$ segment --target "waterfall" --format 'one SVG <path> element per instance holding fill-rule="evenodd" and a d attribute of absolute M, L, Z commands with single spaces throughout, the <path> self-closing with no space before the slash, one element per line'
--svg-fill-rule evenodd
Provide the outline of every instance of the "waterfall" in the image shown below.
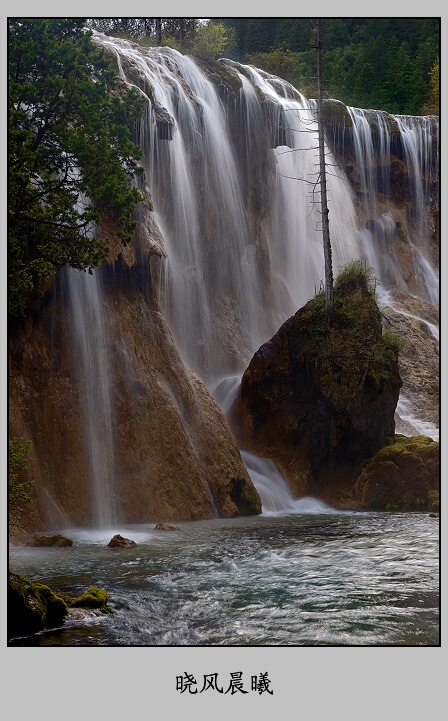
<path fill-rule="evenodd" d="M 137 131 L 153 207 L 152 216 L 164 243 L 168 258 L 152 262 L 165 264 L 154 273 L 160 305 L 185 364 L 198 373 L 225 409 L 240 377 L 255 351 L 275 333 L 283 322 L 318 291 L 323 283 L 324 265 L 318 197 L 315 187 L 318 171 L 317 130 L 312 103 L 286 82 L 250 66 L 227 60 L 219 60 L 220 74 L 170 48 L 139 49 L 130 42 L 94 33 L 94 40 L 115 56 L 122 78 L 148 96 L 147 112 Z M 366 258 L 385 289 L 394 287 L 433 303 L 438 302 L 437 267 L 433 257 L 426 214 L 431 198 L 432 173 L 437 164 L 432 154 L 436 119 L 414 119 L 347 107 L 352 123 L 352 143 L 362 196 L 356 200 L 347 175 L 327 146 L 329 213 L 334 271 L 352 259 Z M 413 178 L 405 191 L 411 212 L 408 219 L 391 211 L 384 200 L 397 179 L 391 175 L 391 155 L 399 146 Z M 393 243 L 405 234 L 409 248 L 405 269 Z"/>
<path fill-rule="evenodd" d="M 434 303 L 439 303 L 439 289 L 438 272 L 432 257 L 432 245 L 428 223 L 428 206 L 436 200 L 432 195 L 432 187 L 438 171 L 438 123 L 435 117 L 392 116 L 382 111 L 362 109 L 347 107 L 353 126 L 354 164 L 359 174 L 363 212 L 364 225 L 361 229 L 363 252 L 369 264 L 385 287 L 393 286 Z M 408 217 L 395 217 L 387 207 L 385 200 L 391 193 L 392 150 L 405 159 L 408 173 L 406 178 L 400 175 L 400 167 L 393 169 L 397 176 L 394 191 L 404 194 L 409 207 Z M 398 229 L 404 222 L 408 226 L 404 228 L 412 263 L 412 276 L 392 250 L 394 239 L 398 237 Z"/>
<path fill-rule="evenodd" d="M 299 514 L 313 514 L 336 513 L 335 509 L 318 499 L 311 497 L 294 498 L 285 481 L 272 461 L 258 457 L 253 454 L 243 451 L 241 455 L 262 502 L 262 514 L 290 513 Z"/>
<path fill-rule="evenodd" d="M 287 83 L 248 66 L 222 60 L 223 70 L 239 85 L 238 98 L 223 102 L 217 80 L 208 77 L 194 60 L 167 47 L 138 51 L 131 43 L 95 34 L 96 41 L 115 52 L 123 78 L 150 93 L 152 99 L 137 138 L 145 153 L 144 165 L 154 207 L 154 218 L 163 237 L 167 255 L 166 287 L 159 287 L 160 304 L 186 364 L 201 375 L 208 384 L 243 371 L 256 349 L 276 332 L 279 326 L 318 290 L 325 274 L 317 197 L 312 194 L 318 171 L 316 122 L 308 101 Z M 330 215 L 334 264 L 336 269 L 361 253 L 355 213 L 346 178 L 329 177 Z"/>
<path fill-rule="evenodd" d="M 417 274 L 429 300 L 436 305 L 439 301 L 439 279 L 437 271 L 432 265 L 428 247 L 428 239 L 429 233 L 427 207 L 431 200 L 431 186 L 438 172 L 439 158 L 438 127 L 437 119 L 432 116 L 417 118 L 409 116 L 396 116 L 400 132 L 401 139 L 410 173 L 410 183 L 409 192 L 415 215 L 413 247 L 416 259 L 415 266 Z"/>
<path fill-rule="evenodd" d="M 114 481 L 115 476 L 113 414 L 109 381 L 110 376 L 108 367 L 107 350 L 107 331 L 101 303 L 102 297 L 98 270 L 90 274 L 71 269 L 66 272 L 69 295 L 72 327 L 78 355 L 77 370 L 86 446 L 92 491 L 91 507 L 92 511 L 92 525 L 96 528 L 110 528 L 115 520 Z"/>

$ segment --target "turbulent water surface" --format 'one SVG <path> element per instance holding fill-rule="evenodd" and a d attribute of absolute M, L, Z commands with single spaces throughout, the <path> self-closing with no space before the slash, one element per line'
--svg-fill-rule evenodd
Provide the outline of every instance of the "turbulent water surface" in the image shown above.
<path fill-rule="evenodd" d="M 113 614 L 105 616 L 70 617 L 62 628 L 13 641 L 11 645 L 156 646 L 228 646 L 439 645 L 439 521 L 425 514 L 336 512 L 313 499 L 301 499 L 293 513 L 266 513 L 257 517 L 180 523 L 177 531 L 155 531 L 154 526 L 135 526 L 98 532 L 75 529 L 65 531 L 75 540 L 71 548 L 11 548 L 10 568 L 35 580 L 39 579 L 59 591 L 78 595 L 94 584 L 107 590 Z M 117 532 L 136 541 L 137 545 L 129 549 L 108 549 L 107 542 Z"/>

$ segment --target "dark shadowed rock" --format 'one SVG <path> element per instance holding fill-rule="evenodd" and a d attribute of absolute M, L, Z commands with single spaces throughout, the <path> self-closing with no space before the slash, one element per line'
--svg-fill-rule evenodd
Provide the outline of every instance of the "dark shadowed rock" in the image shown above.
<path fill-rule="evenodd" d="M 108 595 L 105 590 L 95 587 L 91 587 L 79 597 L 73 598 L 66 594 L 56 593 L 47 586 L 10 572 L 8 580 L 8 639 L 32 635 L 46 629 L 56 628 L 61 626 L 69 615 L 78 619 L 91 614 L 92 610 L 99 614 L 112 614 L 112 609 L 107 605 Z M 82 614 L 75 614 L 82 609 Z"/>
<path fill-rule="evenodd" d="M 127 548 L 137 546 L 136 542 L 130 539 L 124 537 L 119 534 L 115 534 L 108 544 L 108 547 L 113 548 Z"/>

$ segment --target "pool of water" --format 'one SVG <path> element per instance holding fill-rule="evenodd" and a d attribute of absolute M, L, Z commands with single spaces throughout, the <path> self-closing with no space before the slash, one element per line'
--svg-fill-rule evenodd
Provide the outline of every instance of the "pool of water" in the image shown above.
<path fill-rule="evenodd" d="M 10 570 L 47 584 L 56 591 L 79 595 L 92 585 L 106 589 L 113 614 L 70 617 L 61 628 L 10 641 L 13 646 L 316 646 L 439 645 L 439 521 L 425 514 L 338 512 L 310 502 L 300 512 L 263 514 L 257 517 L 177 523 L 178 531 L 156 531 L 154 525 L 125 527 L 99 531 L 64 529 L 75 543 L 69 548 L 10 547 Z M 110 549 L 106 545 L 116 532 L 138 543 L 130 549 Z"/>

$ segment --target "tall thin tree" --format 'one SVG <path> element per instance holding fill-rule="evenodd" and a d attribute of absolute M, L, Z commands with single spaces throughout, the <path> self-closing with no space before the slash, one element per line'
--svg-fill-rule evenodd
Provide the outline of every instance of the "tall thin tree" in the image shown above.
<path fill-rule="evenodd" d="M 317 80 L 318 90 L 317 111 L 318 131 L 320 198 L 322 221 L 323 247 L 324 251 L 326 308 L 328 317 L 330 317 L 333 309 L 333 283 L 332 252 L 330 239 L 329 220 L 329 211 L 327 197 L 326 168 L 325 153 L 323 112 L 322 61 L 322 20 L 318 18 L 316 23 L 317 37 L 316 47 L 317 53 Z"/>

